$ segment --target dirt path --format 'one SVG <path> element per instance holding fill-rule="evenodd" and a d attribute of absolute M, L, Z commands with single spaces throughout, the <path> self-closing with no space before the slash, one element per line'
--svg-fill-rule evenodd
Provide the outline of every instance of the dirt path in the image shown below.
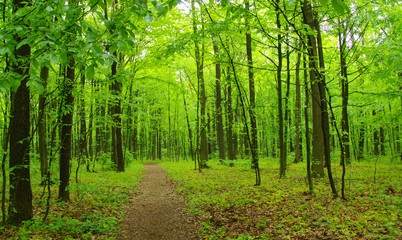
<path fill-rule="evenodd" d="M 193 219 L 183 212 L 184 207 L 184 203 L 168 179 L 164 171 L 155 163 L 145 164 L 145 176 L 139 188 L 138 193 L 132 201 L 129 208 L 124 221 L 122 225 L 123 231 L 117 239 L 125 240 L 130 239 L 153 240 L 163 240 L 161 239 L 176 240 L 201 239 L 197 235 L 198 229 Z"/>

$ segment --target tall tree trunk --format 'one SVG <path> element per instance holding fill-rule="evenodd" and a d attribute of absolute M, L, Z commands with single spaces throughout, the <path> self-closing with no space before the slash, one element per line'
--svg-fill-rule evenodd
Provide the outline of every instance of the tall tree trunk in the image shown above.
<path fill-rule="evenodd" d="M 307 66 L 305 57 L 303 57 L 304 78 L 305 90 L 304 114 L 305 120 L 305 129 L 306 149 L 306 155 L 307 173 L 307 177 L 309 189 L 309 193 L 312 194 L 313 192 L 313 184 L 311 170 L 311 159 L 310 142 L 309 121 L 308 107 L 309 105 L 309 98 L 308 81 Z"/>
<path fill-rule="evenodd" d="M 195 56 L 197 72 L 198 86 L 199 84 L 198 94 L 198 98 L 200 105 L 200 139 L 201 137 L 200 146 L 200 151 L 199 158 L 200 156 L 199 168 L 200 170 L 205 167 L 208 160 L 208 143 L 207 139 L 206 110 L 206 95 L 204 78 L 203 63 L 203 52 L 201 54 L 198 40 L 194 40 L 195 48 Z M 193 33 L 196 34 L 198 33 L 197 28 L 195 1 L 193 0 L 191 2 L 192 7 L 193 29 Z M 202 49 L 203 50 L 203 46 Z"/>
<path fill-rule="evenodd" d="M 284 144 L 286 147 L 286 152 L 288 148 L 289 146 L 289 152 L 293 152 L 294 151 L 293 146 L 293 142 L 291 136 L 288 131 L 291 122 L 290 107 L 289 109 L 290 89 L 290 54 L 289 45 L 286 45 L 286 64 L 287 62 L 286 69 L 287 74 L 286 81 L 286 88 L 284 109 L 285 113 L 284 118 Z M 286 41 L 289 42 L 289 39 L 287 35 Z M 288 29 L 288 27 L 285 28 Z"/>
<path fill-rule="evenodd" d="M 314 22 L 317 34 L 317 48 L 319 57 L 319 61 L 320 71 L 318 69 L 314 69 L 319 73 L 319 80 L 318 82 L 320 94 L 321 120 L 321 124 L 323 136 L 325 163 L 332 192 L 334 197 L 337 197 L 338 195 L 333 178 L 332 174 L 330 154 L 330 143 L 329 122 L 327 102 L 328 101 L 330 107 L 330 95 L 327 101 L 326 94 L 325 71 L 324 56 L 323 51 L 321 34 L 320 25 L 317 17 Z M 344 199 L 344 184 L 345 168 L 343 168 L 342 183 L 342 196 Z"/>
<path fill-rule="evenodd" d="M 379 141 L 378 130 L 377 126 L 374 126 L 373 141 L 374 146 L 373 151 L 374 155 L 377 156 L 380 154 L 379 149 Z M 373 117 L 374 116 L 376 115 L 376 111 L 374 109 L 372 112 Z"/>
<path fill-rule="evenodd" d="M 90 169 L 90 167 L 89 169 L 90 163 L 88 158 L 87 141 L 87 135 L 86 118 L 85 97 L 84 99 L 85 93 L 85 84 L 86 80 L 85 75 L 85 68 L 84 66 L 81 70 L 82 73 L 81 78 L 81 84 L 82 90 L 81 88 L 80 109 L 80 113 L 79 111 L 80 119 L 80 123 L 79 144 L 79 159 L 81 159 L 85 156 L 86 165 L 86 169 L 89 173 Z M 77 164 L 81 164 L 80 162 Z"/>
<path fill-rule="evenodd" d="M 14 55 L 15 59 L 11 66 L 11 70 L 19 79 L 10 79 L 13 81 L 20 81 L 21 83 L 17 90 L 12 90 L 11 97 L 11 116 L 9 124 L 10 142 L 9 173 L 10 183 L 10 190 L 8 217 L 7 222 L 11 224 L 17 225 L 24 221 L 33 218 L 32 199 L 32 193 L 30 177 L 30 159 L 29 155 L 30 147 L 30 92 L 27 83 L 29 80 L 29 69 L 30 71 L 29 58 L 32 50 L 28 44 L 24 44 L 19 48 L 14 50 Z M 13 0 L 13 15 L 18 10 L 30 4 L 31 1 Z M 17 43 L 21 43 L 25 39 L 17 35 L 13 37 Z"/>
<path fill-rule="evenodd" d="M 286 160 L 287 156 L 286 155 L 287 151 L 285 141 L 284 121 L 283 117 L 282 94 L 282 80 L 281 76 L 282 68 L 282 34 L 278 32 L 278 44 L 277 49 L 278 53 L 277 76 L 276 75 L 277 81 L 277 85 L 278 107 L 278 121 L 279 127 L 278 136 L 279 142 L 278 142 L 280 153 L 280 178 L 286 177 Z M 278 29 L 281 29 L 280 13 L 279 4 L 279 0 L 277 0 L 276 19 Z"/>
<path fill-rule="evenodd" d="M 125 170 L 122 143 L 123 145 L 122 137 L 121 128 L 122 130 L 121 109 L 121 101 L 119 97 L 117 96 L 121 95 L 122 91 L 122 85 L 121 80 L 117 79 L 117 62 L 113 62 L 112 67 L 112 87 L 113 93 L 116 97 L 115 101 L 113 104 L 113 111 L 114 115 L 112 117 L 114 121 L 115 127 L 115 150 L 116 154 L 117 172 L 124 172 Z M 117 53 L 116 52 L 112 53 L 115 55 L 116 59 L 118 59 Z"/>
<path fill-rule="evenodd" d="M 227 144 L 228 158 L 229 160 L 233 160 L 237 157 L 235 157 L 235 153 L 233 139 L 233 122 L 232 101 L 232 90 L 230 72 L 230 67 L 227 67 L 227 98 L 226 105 L 227 119 L 226 117 L 227 125 L 227 132 L 226 130 L 227 138 Z"/>
<path fill-rule="evenodd" d="M 344 160 L 346 163 L 350 163 L 349 129 L 348 114 L 349 83 L 348 80 L 347 65 L 346 61 L 347 53 L 347 48 L 346 44 L 347 38 L 347 23 L 345 25 L 338 20 L 339 29 L 338 34 L 340 54 L 341 76 L 340 81 L 341 79 L 342 95 L 342 119 L 341 123 L 342 131 L 342 138 L 343 150 L 341 153 L 341 166 Z"/>
<path fill-rule="evenodd" d="M 188 137 L 190 145 L 190 153 L 192 161 L 194 161 L 195 165 L 195 170 L 196 168 L 196 158 L 195 153 L 193 147 L 193 140 L 192 131 L 190 123 L 186 100 L 184 88 L 182 79 L 180 77 L 182 87 L 183 89 L 183 103 L 186 116 L 186 120 L 188 131 Z"/>
<path fill-rule="evenodd" d="M 380 154 L 383 156 L 385 156 L 385 134 L 384 127 L 381 126 L 380 129 L 380 140 L 379 138 L 380 146 Z"/>
<path fill-rule="evenodd" d="M 359 137 L 358 144 L 358 160 L 363 159 L 364 157 L 364 149 L 365 135 L 366 135 L 365 131 L 365 127 L 363 122 L 360 122 L 359 133 L 358 139 Z M 363 118 L 363 114 L 361 112 L 361 118 Z"/>
<path fill-rule="evenodd" d="M 324 138 L 322 125 L 321 114 L 321 97 L 319 83 L 320 78 L 317 74 L 318 65 L 317 63 L 318 57 L 316 39 L 312 33 L 309 33 L 308 37 L 308 41 L 309 63 L 310 73 L 309 71 L 310 78 L 311 88 L 313 120 L 313 136 L 312 143 L 313 147 L 312 154 L 312 176 L 316 178 L 320 178 L 324 176 L 323 162 L 324 144 L 323 138 Z M 302 10 L 304 19 L 304 23 L 310 27 L 310 31 L 315 31 L 315 26 L 311 4 L 308 0 L 304 1 Z"/>
<path fill-rule="evenodd" d="M 226 159 L 226 153 L 224 136 L 223 121 L 222 113 L 221 100 L 222 102 L 221 95 L 221 72 L 220 57 L 218 45 L 214 42 L 214 50 L 216 61 L 215 66 L 216 74 L 215 72 L 216 82 L 216 126 L 217 136 L 219 151 L 219 159 L 221 162 Z"/>
<path fill-rule="evenodd" d="M 73 113 L 73 108 L 74 100 L 72 92 L 75 79 L 75 61 L 71 53 L 68 57 L 70 59 L 62 85 L 62 91 L 61 96 L 62 100 L 60 104 L 63 106 L 61 114 L 61 123 L 60 146 L 60 177 L 59 194 L 58 198 L 62 201 L 69 201 L 70 199 L 69 191 L 70 169 L 70 164 L 72 152 L 72 135 Z"/>
<path fill-rule="evenodd" d="M 250 146 L 252 157 L 252 166 L 255 171 L 256 179 L 256 186 L 260 186 L 261 182 L 259 165 L 258 152 L 257 124 L 255 113 L 255 96 L 254 75 L 253 64 L 251 42 L 251 32 L 249 23 L 250 15 L 250 5 L 248 0 L 245 2 L 246 14 L 246 30 L 247 28 L 246 36 L 246 40 L 247 58 L 248 66 L 249 88 L 249 96 L 250 104 L 249 111 L 251 127 L 251 142 L 249 137 L 248 141 L 250 142 Z"/>
<path fill-rule="evenodd" d="M 301 53 L 299 53 L 298 52 L 295 69 L 296 68 L 295 84 L 296 90 L 295 109 L 294 113 L 295 115 L 294 119 L 295 123 L 295 156 L 294 163 L 298 163 L 302 161 L 302 139 L 300 126 L 301 124 L 301 117 L 300 113 L 301 109 L 301 102 L 300 81 L 300 65 Z"/>
<path fill-rule="evenodd" d="M 47 139 L 47 126 L 46 107 L 45 109 L 46 103 L 46 97 L 47 91 L 46 91 L 49 72 L 49 67 L 45 66 L 41 68 L 40 76 L 42 81 L 42 85 L 45 90 L 40 94 L 39 99 L 39 103 L 38 107 L 39 111 L 38 130 L 39 145 L 40 165 L 42 182 L 43 184 L 46 176 L 47 176 L 48 166 L 48 162 Z"/>

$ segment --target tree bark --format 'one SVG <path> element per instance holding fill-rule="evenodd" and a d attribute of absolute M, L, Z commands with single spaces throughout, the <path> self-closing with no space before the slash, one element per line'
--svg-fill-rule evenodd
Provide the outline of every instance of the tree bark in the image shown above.
<path fill-rule="evenodd" d="M 306 24 L 310 27 L 308 35 L 308 43 L 309 47 L 308 49 L 309 55 L 310 81 L 311 85 L 313 128 L 313 136 L 312 143 L 313 147 L 312 154 L 312 177 L 319 178 L 324 177 L 323 163 L 324 143 L 323 138 L 324 138 L 322 125 L 321 114 L 321 97 L 319 83 L 320 79 L 317 75 L 318 64 L 317 63 L 318 57 L 316 40 L 314 36 L 311 32 L 315 30 L 315 25 L 313 16 L 312 7 L 310 1 L 305 0 L 303 4 L 302 10 L 303 14 L 304 22 Z"/>
<path fill-rule="evenodd" d="M 300 65 L 301 53 L 298 53 L 296 62 L 295 83 L 296 92 L 295 107 L 294 113 L 295 115 L 294 119 L 295 123 L 295 156 L 294 163 L 298 163 L 302 161 L 302 139 L 300 126 L 301 124 L 301 117 L 300 113 L 301 109 L 301 102 L 300 81 Z"/>
<path fill-rule="evenodd" d="M 309 193 L 312 194 L 313 192 L 313 184 L 311 170 L 311 159 L 310 142 L 309 121 L 309 116 L 308 112 L 309 100 L 308 81 L 307 66 L 305 57 L 303 57 L 304 78 L 305 90 L 304 114 L 305 120 L 305 129 L 306 149 L 306 155 L 307 173 L 307 177 L 309 189 Z"/>
<path fill-rule="evenodd" d="M 232 90 L 230 67 L 227 67 L 227 99 L 226 103 L 227 119 L 226 117 L 227 125 L 227 132 L 226 130 L 227 138 L 227 144 L 228 158 L 229 160 L 233 160 L 236 158 L 235 153 L 233 139 L 233 122 L 232 101 Z"/>
<path fill-rule="evenodd" d="M 380 152 L 379 151 L 379 141 L 378 130 L 376 126 L 374 128 L 373 139 L 374 149 L 373 147 L 373 152 L 375 156 L 378 156 Z M 376 115 L 376 111 L 374 109 L 372 112 L 373 117 L 374 116 Z"/>
<path fill-rule="evenodd" d="M 73 108 L 74 100 L 72 92 L 73 86 L 75 79 L 75 61 L 72 55 L 69 53 L 69 63 L 67 67 L 66 74 L 62 84 L 62 93 L 61 95 L 62 99 L 61 103 L 63 107 L 60 109 L 64 109 L 61 113 L 61 123 L 60 146 L 60 177 L 59 194 L 58 198 L 62 201 L 70 201 L 69 189 L 70 171 L 70 165 L 72 150 L 72 135 L 73 113 Z"/>
<path fill-rule="evenodd" d="M 33 215 L 32 202 L 32 193 L 30 175 L 30 159 L 29 155 L 30 145 L 30 91 L 26 84 L 30 80 L 29 73 L 30 68 L 29 59 L 32 50 L 28 44 L 24 44 L 18 49 L 14 50 L 15 61 L 11 65 L 11 71 L 15 73 L 19 79 L 12 79 L 12 81 L 21 81 L 20 85 L 16 90 L 12 90 L 11 97 L 11 116 L 9 124 L 10 141 L 9 152 L 10 152 L 9 165 L 10 191 L 8 216 L 7 223 L 17 225 L 26 220 L 32 219 Z M 14 6 L 13 13 L 22 8 L 30 4 L 30 1 L 14 0 L 13 2 Z M 17 43 L 21 43 L 25 39 L 17 35 L 13 38 Z"/>
<path fill-rule="evenodd" d="M 38 130 L 39 146 L 40 164 L 42 183 L 44 181 L 47 175 L 48 167 L 48 162 L 47 139 L 47 126 L 46 107 L 45 109 L 46 103 L 46 97 L 47 91 L 46 91 L 49 72 L 49 68 L 45 66 L 41 68 L 40 76 L 42 81 L 42 85 L 45 91 L 41 93 L 39 97 L 38 112 L 39 110 L 38 123 Z"/>
<path fill-rule="evenodd" d="M 341 76 L 340 81 L 341 79 L 342 99 L 342 119 L 341 123 L 342 131 L 342 138 L 343 150 L 341 153 L 341 166 L 343 161 L 350 163 L 349 129 L 348 112 L 348 107 L 349 87 L 346 58 L 347 56 L 347 49 L 346 42 L 347 34 L 346 36 L 347 28 L 347 24 L 342 24 L 338 20 L 339 26 L 339 32 L 338 34 L 340 54 Z"/>
<path fill-rule="evenodd" d="M 80 112 L 79 111 L 80 121 L 79 144 L 79 159 L 81 159 L 85 156 L 86 165 L 86 169 L 89 173 L 90 171 L 90 167 L 89 169 L 90 163 L 88 158 L 87 141 L 87 135 L 86 118 L 85 97 L 84 99 L 85 93 L 85 84 L 86 80 L 85 75 L 85 67 L 84 67 L 80 70 L 82 71 L 81 76 L 81 87 L 82 87 L 81 91 L 80 104 L 79 108 Z M 80 162 L 77 164 L 81 164 Z"/>
<path fill-rule="evenodd" d="M 223 126 L 222 108 L 221 105 L 222 98 L 221 97 L 221 72 L 220 57 L 218 45 L 214 42 L 214 52 L 216 60 L 215 66 L 216 74 L 215 72 L 216 82 L 216 126 L 217 136 L 219 151 L 219 159 L 221 162 L 226 159 L 226 153 L 224 135 L 225 137 Z"/>
<path fill-rule="evenodd" d="M 112 67 L 112 76 L 111 74 L 112 82 L 112 87 L 113 93 L 116 98 L 112 106 L 113 110 L 113 116 L 112 116 L 115 125 L 114 129 L 115 137 L 115 147 L 114 151 L 116 152 L 116 156 L 117 172 L 125 172 L 125 167 L 123 153 L 122 144 L 123 144 L 121 131 L 122 127 L 121 114 L 121 101 L 118 96 L 122 94 L 122 84 L 120 80 L 116 77 L 117 71 L 117 62 L 113 62 Z M 118 58 L 117 54 L 115 51 L 114 54 L 117 60 Z"/>
<path fill-rule="evenodd" d="M 251 142 L 249 137 L 249 140 L 251 146 L 250 146 L 252 157 L 252 167 L 255 171 L 256 179 L 256 186 L 259 186 L 261 183 L 258 154 L 258 147 L 257 126 L 255 110 L 255 95 L 254 76 L 253 61 L 252 57 L 251 38 L 251 34 L 249 22 L 250 14 L 250 5 L 248 0 L 245 2 L 246 14 L 246 30 L 247 28 L 246 37 L 246 42 L 247 58 L 248 66 L 249 88 L 249 96 L 250 104 L 249 111 L 251 127 Z"/>
<path fill-rule="evenodd" d="M 199 158 L 200 156 L 199 168 L 200 170 L 205 167 L 208 160 L 208 145 L 207 136 L 206 113 L 206 94 L 204 77 L 203 64 L 203 53 L 200 53 L 200 48 L 198 40 L 194 40 L 195 48 L 195 56 L 197 72 L 198 86 L 199 84 L 198 94 L 198 98 L 200 105 L 200 141 L 200 151 Z M 195 1 L 193 0 L 191 2 L 192 7 L 193 21 L 193 33 L 197 35 L 197 26 L 195 5 Z"/>

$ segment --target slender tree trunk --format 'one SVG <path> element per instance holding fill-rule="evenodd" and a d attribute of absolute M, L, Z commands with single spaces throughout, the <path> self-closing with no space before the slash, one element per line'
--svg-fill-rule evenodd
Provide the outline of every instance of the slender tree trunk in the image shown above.
<path fill-rule="evenodd" d="M 309 193 L 312 194 L 313 192 L 313 183 L 311 171 L 311 159 L 310 142 L 309 121 L 309 116 L 308 112 L 309 100 L 308 79 L 307 68 L 306 60 L 303 56 L 304 79 L 305 89 L 304 115 L 305 119 L 305 128 L 306 148 L 306 155 L 307 173 L 307 177 L 309 189 Z"/>
<path fill-rule="evenodd" d="M 226 130 L 227 136 L 227 143 L 228 159 L 230 160 L 234 160 L 235 158 L 235 153 L 233 141 L 233 122 L 232 101 L 232 90 L 230 72 L 230 67 L 227 67 L 227 99 L 226 103 L 227 119 L 226 118 L 227 124 L 227 132 Z"/>
<path fill-rule="evenodd" d="M 278 136 L 279 142 L 278 142 L 280 153 L 280 178 L 286 177 L 286 165 L 287 151 L 285 142 L 285 138 L 284 134 L 286 134 L 284 128 L 283 110 L 282 101 L 282 80 L 281 76 L 282 72 L 282 34 L 278 32 L 278 44 L 277 49 L 278 53 L 277 76 L 276 75 L 277 85 L 278 107 L 278 121 L 279 127 Z M 280 13 L 278 5 L 277 10 L 276 16 L 277 28 L 281 29 Z M 280 2 L 277 0 L 277 5 Z M 285 106 L 286 107 L 286 103 Z"/>
<path fill-rule="evenodd" d="M 47 126 L 46 107 L 45 109 L 46 103 L 46 97 L 47 91 L 46 91 L 49 72 L 49 68 L 45 66 L 41 68 L 40 76 L 42 81 L 44 90 L 39 97 L 39 103 L 38 107 L 39 111 L 38 130 L 39 146 L 40 164 L 42 183 L 44 183 L 45 178 L 47 174 L 48 168 L 48 162 L 47 139 Z"/>
<path fill-rule="evenodd" d="M 339 42 L 340 56 L 341 74 L 342 98 L 342 120 L 341 124 L 342 128 L 342 136 L 343 152 L 341 152 L 341 166 L 344 160 L 346 163 L 350 163 L 349 129 L 348 114 L 349 83 L 348 82 L 347 65 L 346 61 L 347 51 L 346 40 L 347 24 L 342 24 L 338 20 L 339 27 L 339 31 L 338 35 Z"/>
<path fill-rule="evenodd" d="M 380 127 L 380 140 L 379 138 L 380 146 L 380 154 L 383 156 L 385 156 L 385 134 L 384 127 Z"/>
<path fill-rule="evenodd" d="M 88 158 L 87 141 L 87 135 L 86 118 L 85 97 L 84 99 L 85 93 L 85 81 L 86 83 L 85 74 L 85 69 L 84 67 L 80 70 L 82 71 L 81 80 L 81 84 L 82 90 L 81 88 L 80 109 L 80 113 L 79 111 L 80 119 L 80 123 L 79 144 L 79 159 L 80 159 L 85 156 L 86 165 L 86 169 L 89 173 L 90 169 L 90 167 L 89 169 L 90 163 Z M 77 163 L 81 165 L 81 162 Z"/>
<path fill-rule="evenodd" d="M 197 75 L 199 87 L 198 98 L 200 105 L 200 139 L 201 137 L 200 146 L 200 158 L 199 169 L 206 167 L 206 163 L 208 160 L 208 143 L 207 139 L 206 110 L 206 95 L 204 78 L 203 63 L 203 52 L 201 54 L 198 40 L 194 40 L 195 48 L 195 56 L 197 71 Z M 192 6 L 193 22 L 193 33 L 196 34 L 198 33 L 197 26 L 195 5 L 195 1 L 193 0 L 191 2 Z M 203 50 L 203 46 L 202 49 Z"/>
<path fill-rule="evenodd" d="M 257 125 L 255 113 L 255 96 L 254 75 L 253 64 L 251 44 L 251 33 L 249 24 L 250 14 L 250 6 L 248 0 L 245 2 L 246 14 L 246 30 L 247 28 L 246 37 L 247 59 L 248 64 L 249 86 L 249 94 L 250 106 L 249 111 L 251 127 L 251 142 L 249 138 L 251 152 L 252 156 L 252 166 L 255 171 L 256 179 L 256 186 L 259 186 L 261 183 L 258 154 L 258 144 Z"/>
<path fill-rule="evenodd" d="M 373 142 L 374 146 L 373 152 L 375 156 L 378 156 L 380 152 L 379 151 L 379 141 L 378 130 L 376 126 L 374 128 L 373 138 Z M 376 111 L 374 109 L 372 112 L 373 117 L 374 116 L 376 115 Z"/>
<path fill-rule="evenodd" d="M 288 129 L 290 125 L 291 121 L 290 110 L 289 106 L 290 90 L 290 56 L 289 45 L 286 45 L 286 86 L 285 107 L 285 113 L 283 134 L 284 140 L 284 144 L 286 147 L 286 154 L 287 156 L 288 146 L 289 148 L 289 152 L 293 152 L 294 151 L 293 147 L 293 143 L 291 134 L 289 134 Z M 289 42 L 289 38 L 287 36 L 286 41 Z M 288 29 L 287 26 L 286 29 Z"/>
<path fill-rule="evenodd" d="M 190 153 L 192 161 L 194 161 L 195 165 L 195 170 L 196 168 L 196 160 L 193 147 L 193 140 L 192 131 L 190 123 L 189 116 L 188 112 L 186 99 L 184 90 L 183 92 L 183 103 L 186 116 L 186 120 L 188 131 L 188 137 L 190 145 Z M 183 82 L 181 78 L 180 81 L 181 79 L 182 88 L 184 89 Z"/>
<path fill-rule="evenodd" d="M 301 117 L 300 113 L 301 109 L 301 102 L 300 81 L 300 65 L 301 53 L 299 53 L 298 52 L 295 69 L 296 68 L 295 84 L 296 90 L 295 109 L 294 113 L 295 115 L 294 119 L 295 123 L 295 156 L 294 163 L 298 163 L 302 161 L 302 139 L 300 126 L 301 124 Z"/>
<path fill-rule="evenodd" d="M 216 123 L 217 137 L 219 149 L 219 158 L 221 162 L 226 159 L 226 153 L 224 135 L 223 122 L 222 113 L 221 100 L 222 102 L 221 95 L 221 72 L 220 57 L 218 45 L 214 42 L 214 50 L 216 61 L 215 67 L 216 73 L 215 78 L 216 76 Z"/>
<path fill-rule="evenodd" d="M 330 143 L 329 122 L 327 100 L 329 104 L 331 108 L 330 101 L 330 95 L 328 101 L 326 95 L 325 70 L 324 57 L 323 51 L 321 34 L 320 25 L 318 19 L 315 19 L 315 25 L 317 33 L 317 46 L 319 58 L 319 63 L 320 69 L 319 73 L 320 77 L 319 86 L 320 95 L 321 99 L 320 98 L 321 114 L 321 124 L 323 136 L 325 163 L 331 188 L 334 197 L 335 199 L 338 195 L 333 178 L 332 174 L 330 152 Z M 344 199 L 344 185 L 345 167 L 343 167 L 342 182 L 342 196 Z M 318 69 L 315 70 L 318 72 Z"/>
<path fill-rule="evenodd" d="M 72 92 L 75 79 L 75 61 L 73 56 L 69 55 L 69 63 L 67 67 L 66 74 L 62 84 L 62 93 L 61 95 L 62 99 L 61 103 L 64 109 L 61 113 L 61 124 L 60 147 L 60 177 L 59 194 L 58 198 L 62 201 L 70 201 L 69 189 L 70 171 L 70 165 L 72 150 L 72 134 L 73 114 L 73 110 L 74 98 Z"/>
<path fill-rule="evenodd" d="M 7 222 L 11 224 L 17 225 L 24 221 L 33 218 L 32 199 L 32 193 L 30 177 L 30 159 L 29 154 L 30 148 L 30 144 L 29 140 L 30 136 L 30 92 L 27 83 L 30 79 L 29 74 L 30 67 L 29 62 L 29 58 L 32 50 L 28 44 L 24 44 L 19 48 L 14 50 L 14 55 L 15 59 L 11 66 L 11 71 L 19 78 L 10 80 L 15 81 L 20 81 L 21 83 L 18 89 L 14 89 L 11 94 L 11 115 L 9 124 L 10 144 L 9 170 L 10 186 L 9 209 Z M 22 8 L 30 4 L 30 1 L 13 0 L 13 13 Z M 17 35 L 13 37 L 17 43 L 21 43 L 25 39 Z"/>

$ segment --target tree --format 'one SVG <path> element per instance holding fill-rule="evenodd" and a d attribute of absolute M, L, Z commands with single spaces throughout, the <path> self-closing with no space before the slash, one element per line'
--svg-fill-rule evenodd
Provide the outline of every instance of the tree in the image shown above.
<path fill-rule="evenodd" d="M 304 22 L 306 24 L 310 27 L 308 34 L 308 42 L 309 64 L 310 72 L 309 70 L 311 89 L 312 104 L 313 120 L 313 136 L 312 143 L 313 147 L 312 154 L 312 177 L 324 177 L 323 162 L 324 144 L 323 137 L 324 139 L 323 132 L 321 114 L 321 100 L 322 96 L 320 92 L 319 81 L 320 83 L 320 78 L 317 71 L 318 67 L 318 62 L 317 64 L 318 56 L 317 49 L 316 40 L 311 31 L 315 31 L 315 27 L 312 7 L 310 1 L 304 1 L 302 9 Z"/>
<path fill-rule="evenodd" d="M 219 158 L 221 162 L 226 159 L 226 155 L 223 125 L 222 109 L 221 104 L 222 99 L 221 98 L 221 70 L 219 49 L 217 44 L 214 40 L 213 49 L 214 47 L 214 53 L 216 57 L 216 62 L 215 66 L 216 74 L 215 72 L 216 82 L 215 86 L 216 90 L 216 125 L 217 135 L 219 150 Z"/>
<path fill-rule="evenodd" d="M 11 90 L 11 116 L 9 124 L 10 140 L 10 156 L 9 160 L 10 180 L 10 191 L 8 217 L 7 222 L 11 224 L 17 225 L 24 221 L 31 219 L 33 217 L 32 200 L 32 193 L 30 175 L 30 159 L 29 155 L 30 147 L 30 91 L 27 84 L 30 79 L 29 73 L 30 67 L 29 59 L 31 54 L 31 47 L 26 43 L 18 48 L 16 44 L 13 52 L 15 60 L 11 62 L 12 81 L 20 82 L 19 87 Z M 13 14 L 17 14 L 19 10 L 31 4 L 30 1 L 13 0 Z M 18 44 L 22 43 L 28 36 L 18 33 L 14 35 L 14 41 Z M 29 27 L 21 24 L 19 27 L 27 28 Z"/>

